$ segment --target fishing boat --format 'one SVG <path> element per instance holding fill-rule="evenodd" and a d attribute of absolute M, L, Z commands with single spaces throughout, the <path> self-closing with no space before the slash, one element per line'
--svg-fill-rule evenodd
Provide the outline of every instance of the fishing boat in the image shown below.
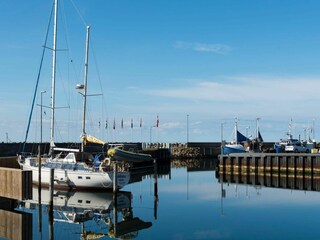
<path fill-rule="evenodd" d="M 130 174 L 128 169 L 123 168 L 119 170 L 116 164 L 111 164 L 111 160 L 107 158 L 95 165 L 93 156 L 89 153 L 83 152 L 84 143 L 82 143 L 81 152 L 79 149 L 57 148 L 54 143 L 54 125 L 55 121 L 54 117 L 55 105 L 55 87 L 57 39 L 57 30 L 58 0 L 54 0 L 54 27 L 53 34 L 54 38 L 53 43 L 52 79 L 51 110 L 50 145 L 49 157 L 45 159 L 44 163 L 35 156 L 29 156 L 19 155 L 18 160 L 23 170 L 31 170 L 33 175 L 32 179 L 34 184 L 45 186 L 49 186 L 53 178 L 54 184 L 54 188 L 61 188 L 84 189 L 92 188 L 103 189 L 120 189 L 130 182 Z M 84 91 L 82 95 L 84 100 L 83 107 L 83 130 L 82 135 L 85 136 L 86 97 L 88 64 L 89 38 L 90 28 L 87 25 L 86 38 L 86 49 L 84 83 L 82 86 Z M 39 176 L 39 175 L 41 173 L 41 180 Z"/>
<path fill-rule="evenodd" d="M 238 131 L 238 129 L 237 118 L 235 122 L 234 135 L 234 140 L 229 143 L 222 142 L 222 147 L 221 145 L 222 150 L 222 154 L 227 155 L 233 153 L 243 153 L 247 151 L 241 143 L 247 141 L 248 139 L 248 138 Z"/>

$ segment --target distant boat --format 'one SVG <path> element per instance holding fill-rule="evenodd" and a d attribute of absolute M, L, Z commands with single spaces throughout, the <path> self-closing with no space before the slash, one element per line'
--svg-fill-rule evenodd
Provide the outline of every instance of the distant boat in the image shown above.
<path fill-rule="evenodd" d="M 306 153 L 310 153 L 312 149 L 314 146 L 314 142 L 310 141 L 312 140 L 310 138 L 309 141 L 305 141 L 298 139 L 293 138 L 293 136 L 291 132 L 292 124 L 292 118 L 289 124 L 289 125 L 286 139 L 280 139 L 280 141 L 274 144 L 274 149 L 277 153 L 284 152 Z"/>
<path fill-rule="evenodd" d="M 54 125 L 55 121 L 54 117 L 55 105 L 55 85 L 57 33 L 58 0 L 55 0 L 54 5 L 54 29 L 53 33 L 54 39 L 53 43 L 52 79 L 51 114 L 51 126 L 50 147 L 49 158 L 47 158 L 45 163 L 41 164 L 36 156 L 26 157 L 22 155 L 19 156 L 18 160 L 23 170 L 31 170 L 33 177 L 33 183 L 45 186 L 49 186 L 51 177 L 51 170 L 54 169 L 54 188 L 64 188 L 81 189 L 96 188 L 103 189 L 121 188 L 128 184 L 130 179 L 130 174 L 127 168 L 120 171 L 114 170 L 110 163 L 110 159 L 107 158 L 100 162 L 98 166 L 94 166 L 94 160 L 92 154 L 83 152 L 83 143 L 81 152 L 77 149 L 68 149 L 56 148 L 54 142 Z M 84 91 L 83 95 L 84 99 L 83 114 L 83 131 L 82 135 L 86 135 L 85 130 L 86 100 L 87 93 L 86 93 L 88 61 L 89 39 L 89 33 L 90 27 L 87 25 L 86 44 L 85 75 L 84 85 L 77 85 L 77 87 L 83 87 Z M 39 182 L 39 170 L 41 173 L 41 182 Z M 55 151 L 60 153 L 55 155 Z M 114 179 L 118 180 L 114 184 Z M 114 174 L 117 174 L 116 179 Z"/>
<path fill-rule="evenodd" d="M 227 144 L 223 143 L 222 144 L 222 152 L 225 156 L 226 155 L 233 153 L 243 153 L 247 151 L 241 143 L 249 140 L 248 139 L 248 138 L 238 131 L 237 119 L 236 118 L 234 131 L 235 137 L 234 141 L 231 142 Z"/>

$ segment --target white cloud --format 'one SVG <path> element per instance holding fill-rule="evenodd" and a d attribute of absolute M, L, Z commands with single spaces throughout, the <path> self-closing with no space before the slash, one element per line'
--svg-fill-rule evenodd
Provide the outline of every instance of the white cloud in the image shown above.
<path fill-rule="evenodd" d="M 315 117 L 316 113 L 314 109 L 318 109 L 317 103 L 320 99 L 319 91 L 320 87 L 320 77 L 287 77 L 254 75 L 248 76 L 232 76 L 207 79 L 191 80 L 186 80 L 183 85 L 176 85 L 172 87 L 145 90 L 143 93 L 151 95 L 157 100 L 157 107 L 161 109 L 161 102 L 171 102 L 170 106 L 166 106 L 165 112 L 169 114 L 178 113 L 181 115 L 189 113 L 191 122 L 200 120 L 221 119 L 239 117 L 237 118 L 254 119 L 259 116 L 265 121 L 268 119 L 289 120 L 290 118 L 303 120 L 307 121 Z M 203 124 L 202 127 L 195 127 L 203 130 Z"/>
<path fill-rule="evenodd" d="M 176 41 L 174 45 L 175 48 L 188 50 L 190 49 L 196 51 L 205 52 L 209 52 L 217 54 L 221 54 L 224 55 L 229 53 L 233 50 L 232 49 L 230 46 L 223 44 L 217 44 L 199 43 L 192 43 L 181 41 Z"/>
<path fill-rule="evenodd" d="M 289 78 L 271 77 L 251 76 L 249 77 L 231 77 L 208 81 L 202 81 L 197 83 L 193 86 L 185 87 L 178 87 L 154 90 L 149 91 L 150 94 L 154 94 L 159 96 L 177 98 L 183 98 L 191 100 L 221 101 L 228 102 L 241 102 L 252 101 L 257 102 L 272 101 L 276 102 L 285 101 L 292 102 L 307 100 L 314 100 L 320 98 L 318 93 L 320 88 L 320 78 Z"/>

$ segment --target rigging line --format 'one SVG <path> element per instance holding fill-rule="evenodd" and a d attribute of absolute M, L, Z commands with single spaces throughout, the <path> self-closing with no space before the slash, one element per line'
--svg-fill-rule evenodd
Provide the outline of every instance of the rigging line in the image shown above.
<path fill-rule="evenodd" d="M 103 114 L 107 116 L 108 116 L 107 106 L 105 96 L 103 93 L 103 88 L 101 78 L 100 72 L 98 66 L 97 60 L 94 47 L 93 46 L 92 41 L 91 39 L 91 43 L 90 45 L 93 57 L 98 78 L 99 82 L 100 90 L 102 94 L 102 106 Z"/>
<path fill-rule="evenodd" d="M 78 14 L 85 27 L 88 25 L 84 19 L 84 18 L 81 13 L 79 9 L 75 4 L 73 0 L 70 0 L 70 1 Z"/>
<path fill-rule="evenodd" d="M 29 116 L 27 128 L 24 142 L 22 150 L 23 153 L 25 149 L 25 145 L 27 140 L 30 127 L 30 125 L 32 117 L 35 101 L 35 100 L 37 93 L 40 77 L 43 63 L 46 47 L 45 47 L 47 43 L 49 32 L 51 22 L 53 13 L 54 5 L 53 3 L 49 19 L 46 35 L 41 57 L 39 70 L 38 71 L 37 79 L 35 88 L 34 93 L 32 104 Z"/>

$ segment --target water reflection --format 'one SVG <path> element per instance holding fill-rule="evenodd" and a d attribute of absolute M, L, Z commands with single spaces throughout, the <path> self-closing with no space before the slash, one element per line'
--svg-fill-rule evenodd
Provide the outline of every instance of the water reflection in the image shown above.
<path fill-rule="evenodd" d="M 218 166 L 218 170 L 216 172 L 216 176 L 220 182 L 232 183 L 250 185 L 256 186 L 288 189 L 299 190 L 316 191 L 320 191 L 320 176 L 317 174 L 311 174 L 308 172 L 301 171 L 297 171 L 293 173 L 287 172 L 288 173 L 277 171 L 279 172 L 267 172 L 265 171 L 261 173 L 257 171 L 249 171 L 239 172 L 237 169 L 238 166 L 235 164 L 229 169 L 225 169 L 221 166 L 222 167 Z"/>
<path fill-rule="evenodd" d="M 20 211 L 20 215 L 25 213 L 31 215 L 30 221 L 22 224 L 28 224 L 29 232 L 25 232 L 26 239 L 85 239 L 102 237 L 102 239 L 117 238 L 155 239 L 258 239 L 262 234 L 273 232 L 273 226 L 283 226 L 283 222 L 291 222 L 290 228 L 299 229 L 298 237 L 300 237 L 317 229 L 312 228 L 320 210 L 317 177 L 313 176 L 312 185 L 307 175 L 303 176 L 279 175 L 274 173 L 257 176 L 249 171 L 239 175 L 239 171 L 235 172 L 218 171 L 220 167 L 215 170 L 215 159 L 206 160 L 185 160 L 173 161 L 167 164 L 159 164 L 149 169 L 137 168 L 131 183 L 118 194 L 98 192 L 54 192 L 54 200 L 52 206 L 52 214 L 49 207 L 47 190 L 42 189 L 40 205 L 36 187 L 34 191 L 33 201 L 25 201 L 13 209 Z M 297 223 L 290 221 L 297 212 L 299 217 L 308 223 L 308 230 L 304 230 L 305 226 L 299 228 L 301 222 Z M 278 239 L 291 232 L 288 228 L 281 227 L 281 232 L 276 235 L 274 239 Z M 254 224 L 255 228 L 248 231 L 243 230 L 248 225 Z M 52 222 L 48 220 L 51 214 L 52 218 Z M 201 216 L 201 222 L 196 220 Z M 52 232 L 48 231 L 52 225 Z M 269 221 L 273 224 L 264 224 Z M 7 237 L 11 239 L 19 239 L 12 237 Z"/>
<path fill-rule="evenodd" d="M 33 199 L 20 202 L 19 206 L 16 210 L 26 213 L 31 213 L 33 221 L 31 225 L 35 226 L 37 221 L 38 229 L 33 228 L 33 239 L 58 239 L 62 236 L 69 238 L 70 234 L 66 229 L 72 229 L 72 239 L 89 239 L 107 236 L 114 238 L 135 238 L 140 230 L 152 227 L 152 222 L 146 222 L 134 215 L 131 203 L 132 199 L 132 192 L 125 191 L 121 191 L 114 194 L 111 192 L 56 191 L 54 191 L 52 201 L 51 202 L 49 189 L 41 189 L 41 192 L 37 187 L 33 187 Z M 47 230 L 41 226 L 48 226 Z"/>
<path fill-rule="evenodd" d="M 215 170 L 215 168 L 217 160 L 216 158 L 212 159 L 180 159 L 172 160 L 171 162 L 171 166 L 174 168 L 187 168 L 187 171 L 211 171 Z"/>
<path fill-rule="evenodd" d="M 48 232 L 49 239 L 58 239 L 65 229 L 73 229 L 73 234 L 79 237 L 72 239 L 86 239 L 107 236 L 117 238 L 137 237 L 138 231 L 152 226 L 152 222 L 146 222 L 135 216 L 131 204 L 132 197 L 131 192 L 122 191 L 115 194 L 108 192 L 89 192 L 67 191 L 55 191 L 53 197 L 53 203 L 51 207 L 49 189 L 41 189 L 41 201 L 39 205 L 38 188 L 33 188 L 33 199 L 21 202 L 17 210 L 31 213 L 34 220 L 38 221 L 38 229 L 33 235 L 38 237 L 38 239 L 42 238 L 46 239 L 46 232 Z M 42 228 L 42 222 L 48 223 L 48 231 Z M 69 233 L 65 232 L 66 236 Z"/>

